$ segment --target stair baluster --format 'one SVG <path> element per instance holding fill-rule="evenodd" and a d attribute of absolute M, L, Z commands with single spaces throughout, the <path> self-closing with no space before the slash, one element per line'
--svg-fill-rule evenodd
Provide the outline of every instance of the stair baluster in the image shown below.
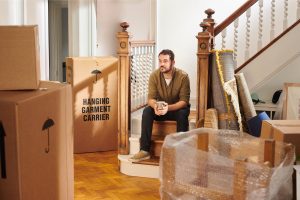
<path fill-rule="evenodd" d="M 283 30 L 286 30 L 288 26 L 288 0 L 284 0 L 284 15 L 283 26 Z"/>
<path fill-rule="evenodd" d="M 246 13 L 246 39 L 245 38 L 246 42 L 245 56 L 245 60 L 248 60 L 249 59 L 250 49 L 250 30 L 251 32 L 250 25 L 251 9 L 252 8 L 249 8 Z"/>
<path fill-rule="evenodd" d="M 238 45 L 238 30 L 239 22 L 239 18 L 237 18 L 234 22 L 234 46 L 233 50 L 234 48 L 234 52 L 233 56 L 235 68 L 237 67 L 237 61 Z"/>
<path fill-rule="evenodd" d="M 132 78 L 134 86 L 130 86 L 133 91 L 131 91 L 131 101 L 132 105 L 131 108 L 131 112 L 133 112 L 147 105 L 147 94 L 148 80 L 150 75 L 154 68 L 155 41 L 130 41 L 131 49 L 131 70 L 132 68 L 131 74 Z"/>
<path fill-rule="evenodd" d="M 272 0 L 271 3 L 271 27 L 270 36 L 270 40 L 273 40 L 275 36 L 275 0 Z"/>
<path fill-rule="evenodd" d="M 262 47 L 262 39 L 263 33 L 262 35 L 263 31 L 263 0 L 259 0 L 259 19 L 258 34 L 258 46 L 257 51 L 259 51 Z"/>
<path fill-rule="evenodd" d="M 226 49 L 226 38 L 227 33 L 226 29 L 227 31 L 226 27 L 222 32 L 222 49 Z"/>
<path fill-rule="evenodd" d="M 300 0 L 297 0 L 297 19 L 300 19 Z"/>

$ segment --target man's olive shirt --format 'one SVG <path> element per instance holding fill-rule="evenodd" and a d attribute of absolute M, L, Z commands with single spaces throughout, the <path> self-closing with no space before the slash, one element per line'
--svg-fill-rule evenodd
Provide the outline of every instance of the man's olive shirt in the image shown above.
<path fill-rule="evenodd" d="M 164 77 L 162 72 L 160 72 L 160 69 L 155 70 L 150 76 L 149 80 L 148 91 L 148 99 L 154 99 L 158 101 L 164 101 L 168 103 L 169 104 L 173 104 L 178 102 L 179 101 L 185 101 L 189 106 L 190 92 L 190 83 L 189 78 L 187 73 L 186 73 L 182 70 L 174 67 L 174 69 L 171 82 L 170 82 L 168 86 L 167 84 Z"/>

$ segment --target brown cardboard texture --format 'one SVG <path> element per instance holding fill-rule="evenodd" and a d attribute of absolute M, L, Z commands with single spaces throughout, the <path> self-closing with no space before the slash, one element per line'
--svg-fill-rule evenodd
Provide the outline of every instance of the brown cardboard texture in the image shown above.
<path fill-rule="evenodd" d="M 67 68 L 67 81 L 72 84 L 73 88 L 74 110 L 74 152 L 77 153 L 101 151 L 113 150 L 117 150 L 117 143 L 118 139 L 117 135 L 118 127 L 118 84 L 117 75 L 118 59 L 113 57 L 73 57 L 66 60 Z"/>
<path fill-rule="evenodd" d="M 72 98 L 71 85 L 49 82 L 41 82 L 41 90 L 19 91 L 0 91 L 0 143 L 1 147 L 0 174 L 0 199 L 25 200 L 73 200 L 74 187 L 73 174 L 73 137 Z"/>
<path fill-rule="evenodd" d="M 39 85 L 40 75 L 39 45 L 38 40 L 38 28 L 36 24 L 32 26 L 0 26 L 0 90 L 18 90 L 33 89 L 37 89 Z"/>

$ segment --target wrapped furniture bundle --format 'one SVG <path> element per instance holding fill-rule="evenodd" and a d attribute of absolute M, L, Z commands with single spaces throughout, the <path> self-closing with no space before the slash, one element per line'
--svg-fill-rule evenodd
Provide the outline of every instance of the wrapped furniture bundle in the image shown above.
<path fill-rule="evenodd" d="M 256 200 L 260 199 L 267 200 L 292 199 L 292 181 L 293 165 L 295 158 L 295 151 L 293 145 L 254 137 L 242 132 L 233 130 L 220 130 L 200 128 L 187 132 L 168 135 L 165 140 L 162 150 L 160 162 L 161 194 L 162 199 L 192 199 L 215 200 L 238 199 Z"/>

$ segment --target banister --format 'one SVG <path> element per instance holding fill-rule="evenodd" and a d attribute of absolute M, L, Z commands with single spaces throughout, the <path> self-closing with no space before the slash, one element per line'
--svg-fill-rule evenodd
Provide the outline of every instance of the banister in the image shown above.
<path fill-rule="evenodd" d="M 221 32 L 222 32 L 224 28 L 225 28 L 230 24 L 236 19 L 249 9 L 251 6 L 255 4 L 258 0 L 249 0 L 245 3 L 233 13 L 221 23 L 217 26 L 215 27 L 214 31 L 214 35 L 216 36 Z"/>
<path fill-rule="evenodd" d="M 246 61 L 240 66 L 236 69 L 235 68 L 235 73 L 237 73 L 241 70 L 253 60 L 257 57 L 267 49 L 271 46 L 277 41 L 285 35 L 290 31 L 296 26 L 299 24 L 300 24 L 300 19 L 297 20 L 297 21 L 288 28 L 275 38 L 267 45 L 255 54 L 249 59 Z"/>

